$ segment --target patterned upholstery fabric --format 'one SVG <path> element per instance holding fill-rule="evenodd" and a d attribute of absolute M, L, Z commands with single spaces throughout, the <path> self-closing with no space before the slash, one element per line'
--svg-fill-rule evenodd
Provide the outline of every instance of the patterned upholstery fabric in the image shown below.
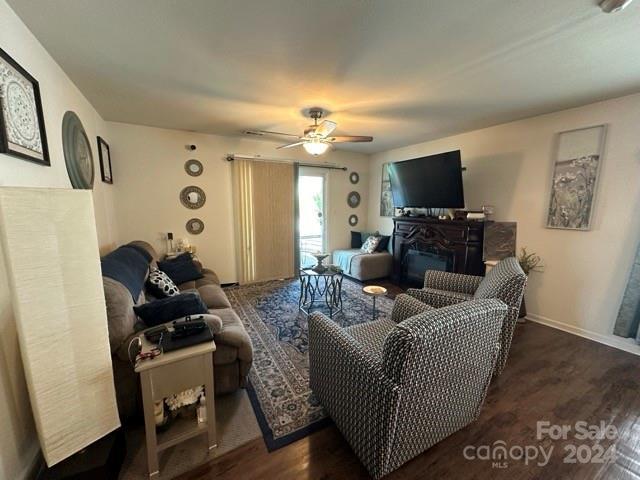
<path fill-rule="evenodd" d="M 439 308 L 452 305 L 470 300 L 474 297 L 470 294 L 460 293 L 451 291 L 441 290 L 430 288 L 425 288 L 421 289 L 408 289 L 405 293 L 435 308 Z"/>
<path fill-rule="evenodd" d="M 345 331 L 355 339 L 358 343 L 369 351 L 377 360 L 381 360 L 384 343 L 389 332 L 395 327 L 395 322 L 388 320 L 379 320 L 355 325 L 345 328 Z"/>
<path fill-rule="evenodd" d="M 457 303 L 471 299 L 494 298 L 501 300 L 509 307 L 509 312 L 505 319 L 501 335 L 501 348 L 494 375 L 499 376 L 506 363 L 527 279 L 516 258 L 511 256 L 501 261 L 483 277 L 436 271 L 427 271 L 425 275 L 424 289 L 407 289 L 408 294 L 436 308 Z"/>
<path fill-rule="evenodd" d="M 470 423 L 478 416 L 490 382 L 499 346 L 500 331 L 507 308 L 500 300 L 474 300 L 451 306 L 430 310 L 393 325 L 385 340 L 381 358 L 321 313 L 311 314 L 309 321 L 310 386 L 364 465 L 375 479 L 381 478 L 441 440 Z"/>
<path fill-rule="evenodd" d="M 449 272 L 429 270 L 425 273 L 424 287 L 438 290 L 442 290 L 461 293 L 471 295 L 476 291 L 483 279 L 483 277 L 463 274 L 457 274 Z"/>
<path fill-rule="evenodd" d="M 375 236 L 369 236 L 363 244 L 361 248 L 361 251 L 365 253 L 371 254 L 375 252 L 377 247 L 380 242 L 381 237 Z"/>
<path fill-rule="evenodd" d="M 478 299 L 487 298 L 496 298 L 502 301 L 510 308 L 504 323 L 501 338 L 502 348 L 496 366 L 496 376 L 500 374 L 505 366 L 518 318 L 520 307 L 527 281 L 527 277 L 515 257 L 510 257 L 500 261 L 497 265 L 490 270 L 474 294 L 474 298 Z"/>
<path fill-rule="evenodd" d="M 395 299 L 391 316 L 391 320 L 396 323 L 399 323 L 415 315 L 421 314 L 434 308 L 426 303 L 407 294 L 400 294 Z"/>

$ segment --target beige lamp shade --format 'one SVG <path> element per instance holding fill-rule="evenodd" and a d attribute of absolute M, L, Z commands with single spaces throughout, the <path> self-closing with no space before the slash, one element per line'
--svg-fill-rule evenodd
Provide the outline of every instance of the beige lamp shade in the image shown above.
<path fill-rule="evenodd" d="M 119 427 L 119 422 L 109 348 L 106 312 L 102 283 L 92 195 L 89 190 L 73 190 L 26 188 L 0 188 L 0 228 L 3 252 L 12 295 L 12 301 L 31 404 L 42 451 L 48 466 L 54 465 Z"/>

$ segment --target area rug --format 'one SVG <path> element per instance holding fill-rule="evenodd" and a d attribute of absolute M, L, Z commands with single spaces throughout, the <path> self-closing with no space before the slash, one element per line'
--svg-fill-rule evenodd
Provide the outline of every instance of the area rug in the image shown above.
<path fill-rule="evenodd" d="M 252 340 L 254 351 L 254 360 L 249 376 L 248 393 L 268 450 L 272 451 L 306 436 L 331 422 L 309 388 L 308 337 L 308 317 L 297 309 L 301 283 L 296 279 L 267 282 L 249 285 L 229 287 L 225 290 L 233 307 L 241 318 Z M 336 315 L 333 320 L 342 327 L 372 321 L 372 298 L 362 293 L 362 285 L 345 278 L 342 287 L 343 313 Z M 393 303 L 388 297 L 377 298 L 378 319 L 389 318 Z"/>
<path fill-rule="evenodd" d="M 261 432 L 252 409 L 246 390 L 240 390 L 233 393 L 216 397 L 217 448 L 210 452 L 207 447 L 206 436 L 202 435 L 188 440 L 162 452 L 159 457 L 160 473 L 158 480 L 169 480 L 183 473 L 188 472 L 203 464 L 261 436 Z M 124 480 L 147 480 L 148 476 L 144 426 L 139 426 L 126 429 L 127 455 L 119 479 Z"/>

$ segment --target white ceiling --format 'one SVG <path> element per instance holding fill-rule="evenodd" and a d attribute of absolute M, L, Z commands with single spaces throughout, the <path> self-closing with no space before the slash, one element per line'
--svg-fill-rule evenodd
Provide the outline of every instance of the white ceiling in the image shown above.
<path fill-rule="evenodd" d="M 303 108 L 317 105 L 327 108 L 338 125 L 337 134 L 375 136 L 374 143 L 345 145 L 339 147 L 369 153 L 640 91 L 640 0 L 617 14 L 603 14 L 594 0 L 421 0 L 81 0 L 7 0 L 12 7 L 106 120 L 221 134 L 238 134 L 247 129 L 265 129 L 299 133 L 309 122 L 300 114 Z"/>

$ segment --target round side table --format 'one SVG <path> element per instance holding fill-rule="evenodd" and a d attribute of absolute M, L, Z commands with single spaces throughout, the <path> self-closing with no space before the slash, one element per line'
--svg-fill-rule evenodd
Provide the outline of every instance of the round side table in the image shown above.
<path fill-rule="evenodd" d="M 376 298 L 379 296 L 383 296 L 387 294 L 387 289 L 383 287 L 373 285 L 369 285 L 362 288 L 363 293 L 373 298 L 372 320 L 375 321 L 377 317 L 376 302 Z"/>

